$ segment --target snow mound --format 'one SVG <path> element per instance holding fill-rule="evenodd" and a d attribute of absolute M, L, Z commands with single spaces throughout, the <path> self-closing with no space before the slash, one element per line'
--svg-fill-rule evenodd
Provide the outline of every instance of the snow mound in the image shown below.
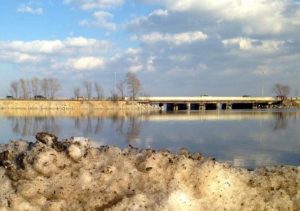
<path fill-rule="evenodd" d="M 38 133 L 36 143 L 29 143 L 25 141 L 14 141 L 0 147 L 0 210 L 130 210 L 245 210 L 300 210 L 300 167 L 284 166 L 257 169 L 252 171 L 232 167 L 225 163 L 220 163 L 210 159 L 206 159 L 198 153 L 190 154 L 187 150 L 182 150 L 177 154 L 173 154 L 166 150 L 156 151 L 149 149 L 139 150 L 130 146 L 122 150 L 113 146 L 103 146 L 99 148 L 92 147 L 88 139 L 82 138 L 71 138 L 67 140 L 58 141 L 56 136 L 46 133 Z"/>

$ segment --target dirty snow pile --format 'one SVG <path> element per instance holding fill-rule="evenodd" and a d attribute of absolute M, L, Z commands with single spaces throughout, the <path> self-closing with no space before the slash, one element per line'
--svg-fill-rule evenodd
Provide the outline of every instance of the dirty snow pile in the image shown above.
<path fill-rule="evenodd" d="M 150 149 L 141 150 L 131 147 L 126 148 L 122 150 L 112 146 L 103 146 L 99 148 L 92 147 L 87 139 L 81 138 L 71 138 L 67 140 L 58 141 L 56 136 L 46 133 L 38 133 L 36 143 L 30 143 L 23 141 L 14 141 L 0 147 L 0 210 L 111 210 L 228 210 L 300 210 L 300 167 L 291 167 L 285 166 L 259 169 L 252 171 L 230 167 L 226 164 L 203 158 L 199 153 L 191 154 L 185 150 L 181 150 L 177 155 L 164 150 L 156 152 Z"/>

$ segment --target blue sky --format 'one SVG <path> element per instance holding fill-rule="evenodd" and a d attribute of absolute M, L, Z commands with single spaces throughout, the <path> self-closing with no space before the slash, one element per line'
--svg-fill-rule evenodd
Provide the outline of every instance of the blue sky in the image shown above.
<path fill-rule="evenodd" d="M 22 78 L 41 77 L 57 77 L 63 85 L 59 96 L 72 96 L 72 87 L 81 85 L 84 80 L 99 81 L 108 96 L 114 87 L 114 76 L 121 80 L 128 71 L 135 72 L 143 84 L 143 92 L 155 96 L 195 96 L 204 94 L 213 95 L 260 95 L 264 86 L 264 95 L 272 95 L 271 88 L 274 83 L 291 85 L 293 95 L 300 91 L 299 81 L 300 73 L 300 6 L 299 1 L 289 0 L 225 0 L 221 1 L 201 0 L 60 0 L 33 0 L 29 1 L 7 0 L 0 0 L 0 97 L 9 94 L 9 85 L 11 81 Z"/>

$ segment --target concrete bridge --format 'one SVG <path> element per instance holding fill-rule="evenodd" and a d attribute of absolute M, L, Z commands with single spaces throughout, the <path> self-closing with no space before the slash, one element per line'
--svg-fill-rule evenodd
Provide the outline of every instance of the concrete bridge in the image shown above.
<path fill-rule="evenodd" d="M 272 108 L 276 107 L 281 106 L 282 100 L 277 98 L 271 97 L 252 97 L 248 96 L 240 97 L 228 97 L 200 96 L 198 97 L 140 97 L 136 98 L 137 102 L 145 104 L 158 105 L 163 109 L 168 111 L 187 110 L 201 110 L 234 109 L 251 109 L 268 108 Z"/>

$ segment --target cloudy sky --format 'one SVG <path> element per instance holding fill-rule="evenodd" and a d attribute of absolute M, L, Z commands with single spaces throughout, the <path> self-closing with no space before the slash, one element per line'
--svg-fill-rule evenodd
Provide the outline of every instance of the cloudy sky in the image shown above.
<path fill-rule="evenodd" d="M 224 95 L 237 96 L 246 94 L 260 96 L 264 86 L 264 95 L 272 95 L 271 88 L 274 83 L 290 84 L 293 94 L 300 94 L 300 0 L 154 0 L 33 0 L 29 1 L 13 0 L 0 0 L 0 97 L 8 94 L 10 82 L 19 78 L 44 77 L 49 76 L 59 78 L 63 86 L 60 96 L 72 96 L 72 88 L 86 80 L 99 81 L 108 96 L 115 85 L 115 75 L 119 81 L 129 71 L 136 73 L 143 85 L 143 92 L 155 96 L 195 96 L 205 94 L 216 96 Z"/>

